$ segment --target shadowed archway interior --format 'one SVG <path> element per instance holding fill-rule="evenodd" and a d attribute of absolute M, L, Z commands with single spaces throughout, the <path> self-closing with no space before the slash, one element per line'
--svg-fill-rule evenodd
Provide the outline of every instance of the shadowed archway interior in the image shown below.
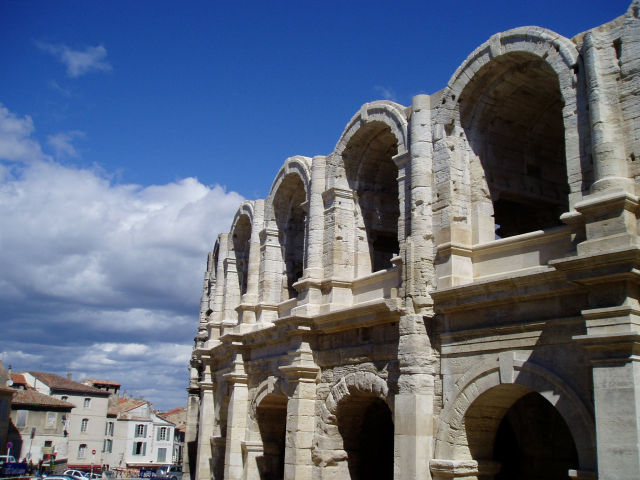
<path fill-rule="evenodd" d="M 528 53 L 518 52 L 499 56 L 481 68 L 461 93 L 459 103 L 461 123 L 473 152 L 479 158 L 482 172 L 472 172 L 472 189 L 475 189 L 474 202 L 492 202 L 496 237 L 502 238 L 560 225 L 559 215 L 568 210 L 568 188 L 563 117 L 563 101 L 557 75 L 544 59 Z"/>
<path fill-rule="evenodd" d="M 343 439 L 344 449 L 348 455 L 348 465 L 351 480 L 379 479 L 384 480 L 393 478 L 393 445 L 394 429 L 391 411 L 384 401 L 377 397 L 370 395 L 362 395 L 352 394 L 340 404 L 337 412 L 338 428 Z"/>

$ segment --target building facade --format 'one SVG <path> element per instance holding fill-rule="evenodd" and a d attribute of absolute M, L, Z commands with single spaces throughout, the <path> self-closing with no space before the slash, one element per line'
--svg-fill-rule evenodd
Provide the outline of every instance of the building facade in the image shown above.
<path fill-rule="evenodd" d="M 105 442 L 106 448 L 105 462 L 111 468 L 129 470 L 155 467 L 174 463 L 174 459 L 175 425 L 157 414 L 149 403 L 143 400 L 121 398 L 116 409 L 115 424 L 111 433 L 114 439 L 107 438 Z"/>
<path fill-rule="evenodd" d="M 640 320 L 638 209 L 640 188 L 640 3 L 636 0 L 621 17 L 570 39 L 540 27 L 521 27 L 494 35 L 470 54 L 440 93 L 415 96 L 410 107 L 384 100 L 365 104 L 354 114 L 330 155 L 288 158 L 276 176 L 267 199 L 243 202 L 228 232 L 219 236 L 208 261 L 190 376 L 184 472 L 192 480 L 393 478 L 398 479 L 640 479 Z"/>
<path fill-rule="evenodd" d="M 97 466 L 101 465 L 100 453 L 103 446 L 109 399 L 109 392 L 74 381 L 70 378 L 46 372 L 23 372 L 22 374 L 28 387 L 58 400 L 72 404 L 74 408 L 65 419 L 64 434 L 67 439 L 65 445 L 66 451 L 58 450 L 56 453 L 63 458 L 67 458 L 69 468 L 89 469 L 92 465 Z"/>
<path fill-rule="evenodd" d="M 17 389 L 14 393 L 11 409 L 11 416 L 12 426 L 9 438 L 13 446 L 12 451 L 15 458 L 20 460 L 25 459 L 36 464 L 41 461 L 48 461 L 53 454 L 56 458 L 67 459 L 69 438 L 65 428 L 71 411 L 75 405 L 41 393 L 35 390 Z"/>
<path fill-rule="evenodd" d="M 15 393 L 13 389 L 9 387 L 12 384 L 9 372 L 6 369 L 2 361 L 0 359 L 0 455 L 7 453 L 8 431 L 9 433 L 11 407 L 12 403 L 12 398 Z"/>

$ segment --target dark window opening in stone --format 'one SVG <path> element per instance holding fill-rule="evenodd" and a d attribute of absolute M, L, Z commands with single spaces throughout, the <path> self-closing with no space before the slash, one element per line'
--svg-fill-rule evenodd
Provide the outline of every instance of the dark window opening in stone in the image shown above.
<path fill-rule="evenodd" d="M 393 478 L 393 471 L 394 429 L 391 412 L 385 402 L 376 397 L 352 395 L 340 405 L 338 412 L 338 427 L 343 440 L 344 449 L 348 455 L 348 466 L 351 480 L 364 480 L 373 478 L 383 480 Z"/>
<path fill-rule="evenodd" d="M 263 454 L 257 458 L 258 468 L 261 480 L 281 480 L 284 476 L 285 437 L 286 431 L 286 420 L 287 400 L 285 397 L 277 395 L 271 395 L 264 398 L 260 405 L 256 410 L 256 414 L 258 426 L 263 446 Z"/>
<path fill-rule="evenodd" d="M 518 400 L 506 413 L 498 428 L 494 445 L 494 459 L 501 464 L 501 471 L 495 476 L 495 480 L 561 480 L 568 478 L 568 469 L 578 469 L 578 458 L 576 448 L 569 428 L 555 408 L 539 394 L 534 392 L 526 395 Z"/>
<path fill-rule="evenodd" d="M 345 169 L 350 188 L 355 191 L 364 226 L 373 272 L 392 267 L 391 258 L 399 253 L 398 230 L 398 222 L 400 210 L 398 194 L 398 171 L 393 159 L 397 152 L 397 140 L 388 127 L 380 123 L 373 122 L 364 126 L 350 141 L 343 154 Z"/>
<path fill-rule="evenodd" d="M 288 174 L 280 185 L 274 199 L 274 214 L 279 233 L 279 238 L 284 266 L 283 271 L 283 291 L 282 300 L 297 297 L 297 292 L 293 286 L 302 275 L 304 266 L 305 216 L 304 206 L 306 199 L 306 191 L 300 177 L 294 174 Z"/>
<path fill-rule="evenodd" d="M 241 215 L 236 224 L 233 235 L 233 244 L 236 261 L 236 268 L 241 295 L 247 292 L 247 283 L 249 256 L 249 252 L 251 231 L 251 224 L 247 215 Z"/>
<path fill-rule="evenodd" d="M 460 119 L 473 152 L 480 160 L 489 194 L 488 201 L 493 202 L 496 237 L 502 238 L 561 225 L 559 216 L 568 210 L 568 187 L 565 152 L 565 140 L 562 108 L 564 104 L 556 74 L 546 62 L 533 55 L 519 52 L 500 56 L 481 68 L 464 90 L 460 102 Z M 473 185 L 477 192 L 485 186 Z"/>

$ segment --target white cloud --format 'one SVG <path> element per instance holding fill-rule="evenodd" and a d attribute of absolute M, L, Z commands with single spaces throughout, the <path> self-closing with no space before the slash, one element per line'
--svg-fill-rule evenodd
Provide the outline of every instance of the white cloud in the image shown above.
<path fill-rule="evenodd" d="M 54 151 L 56 158 L 69 157 L 78 157 L 78 153 L 72 142 L 76 139 L 84 137 L 84 133 L 76 130 L 77 131 L 61 132 L 54 135 L 48 135 L 46 141 L 48 146 Z"/>
<path fill-rule="evenodd" d="M 49 87 L 53 90 L 59 93 L 65 97 L 69 98 L 72 96 L 72 92 L 68 89 L 62 87 L 59 83 L 52 79 L 49 83 Z"/>
<path fill-rule="evenodd" d="M 46 159 L 38 142 L 30 138 L 35 129 L 33 122 L 30 116 L 26 115 L 22 118 L 17 117 L 0 103 L 0 161 L 4 160 L 14 162 L 28 162 Z"/>
<path fill-rule="evenodd" d="M 392 88 L 382 87 L 384 86 L 375 86 L 374 89 L 378 94 L 382 96 L 383 99 L 392 101 L 397 102 L 397 96 L 395 92 Z"/>
<path fill-rule="evenodd" d="M 0 104 L 0 270 L 0 327 L 9 362 L 17 369 L 46 370 L 61 374 L 72 370 L 75 379 L 90 376 L 124 382 L 141 394 L 166 396 L 175 400 L 182 398 L 188 377 L 187 364 L 196 327 L 206 254 L 213 246 L 217 233 L 228 230 L 234 214 L 243 198 L 218 186 L 206 186 L 194 178 L 187 178 L 164 185 L 145 186 L 113 183 L 105 172 L 62 165 L 43 153 L 39 143 L 31 137 L 35 127 L 30 117 L 17 117 Z"/>
<path fill-rule="evenodd" d="M 36 42 L 36 45 L 43 51 L 47 52 L 55 57 L 66 66 L 68 76 L 75 78 L 93 71 L 111 71 L 112 67 L 110 63 L 106 61 L 107 51 L 103 45 L 93 46 L 88 46 L 83 50 L 75 50 L 63 44 L 53 44 L 42 42 Z"/>

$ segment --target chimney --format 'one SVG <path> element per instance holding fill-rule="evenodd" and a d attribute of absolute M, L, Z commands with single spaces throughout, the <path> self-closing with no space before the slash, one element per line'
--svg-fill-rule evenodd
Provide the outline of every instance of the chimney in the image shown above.
<path fill-rule="evenodd" d="M 71 372 L 67 372 L 66 376 L 68 380 L 72 380 L 72 374 Z"/>

